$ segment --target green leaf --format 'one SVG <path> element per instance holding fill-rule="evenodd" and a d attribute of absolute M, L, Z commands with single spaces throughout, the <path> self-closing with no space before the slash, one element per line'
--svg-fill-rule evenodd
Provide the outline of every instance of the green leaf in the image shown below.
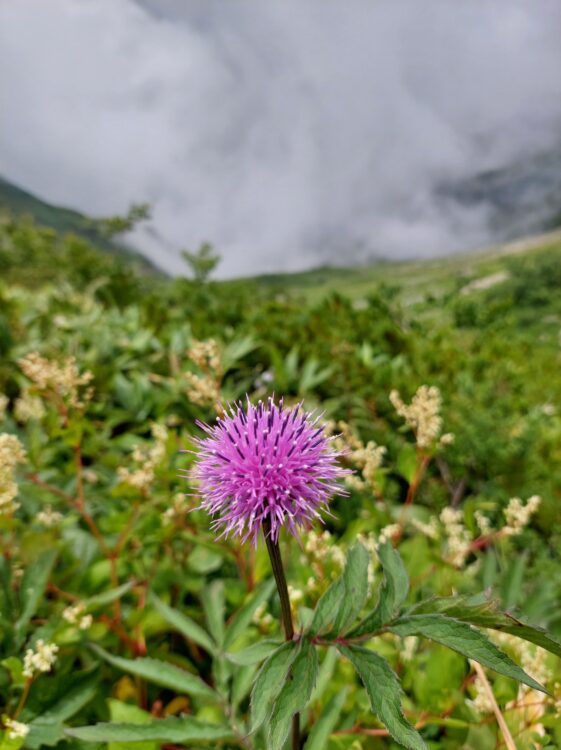
<path fill-rule="evenodd" d="M 270 579 L 261 583 L 256 589 L 254 594 L 249 600 L 236 614 L 227 628 L 224 638 L 223 645 L 224 649 L 228 649 L 239 635 L 243 633 L 250 623 L 256 610 L 269 599 L 275 587 L 274 579 Z"/>
<path fill-rule="evenodd" d="M 110 716 L 111 722 L 122 723 L 128 723 L 138 725 L 144 725 L 151 724 L 154 718 L 151 714 L 144 710 L 133 704 L 129 704 L 111 698 L 108 702 L 110 711 Z M 136 742 L 134 750 L 157 750 L 159 743 L 152 741 Z M 108 744 L 108 750 L 127 750 L 129 744 L 121 742 L 112 742 Z"/>
<path fill-rule="evenodd" d="M 263 640 L 247 648 L 237 652 L 225 654 L 228 661 L 241 666 L 256 664 L 262 661 L 281 645 L 278 641 L 268 640 Z"/>
<path fill-rule="evenodd" d="M 386 543 L 379 546 L 377 552 L 382 566 L 384 577 L 380 590 L 379 600 L 375 610 L 371 613 L 351 632 L 351 636 L 358 636 L 375 631 L 398 616 L 404 601 L 407 597 L 409 588 L 408 575 L 399 553 L 392 547 L 391 543 Z"/>
<path fill-rule="evenodd" d="M 134 581 L 129 581 L 115 588 L 102 592 L 84 600 L 84 604 L 86 608 L 102 607 L 122 597 L 126 593 L 134 587 L 135 583 Z"/>
<path fill-rule="evenodd" d="M 335 580 L 322 596 L 317 604 L 309 630 L 310 635 L 326 634 L 332 631 L 337 635 L 341 635 L 357 616 L 364 605 L 368 594 L 368 574 L 369 556 L 363 545 L 357 544 L 348 553 L 345 568 L 341 577 Z"/>
<path fill-rule="evenodd" d="M 0 662 L 1 665 L 9 671 L 11 680 L 13 685 L 20 687 L 24 685 L 27 679 L 23 675 L 23 662 L 17 656 L 10 656 Z"/>
<path fill-rule="evenodd" d="M 345 588 L 342 576 L 333 582 L 320 598 L 316 607 L 309 631 L 310 635 L 326 634 L 332 629 L 338 612 L 342 604 L 345 593 Z"/>
<path fill-rule="evenodd" d="M 344 689 L 338 692 L 326 705 L 313 727 L 311 732 L 304 746 L 304 750 L 325 750 L 329 736 L 334 729 L 338 720 L 348 692 Z"/>
<path fill-rule="evenodd" d="M 235 670 L 232 681 L 230 696 L 230 703 L 235 712 L 243 699 L 244 700 L 249 693 L 251 689 L 257 669 L 257 665 L 253 665 L 241 666 Z"/>
<path fill-rule="evenodd" d="M 20 638 L 24 635 L 25 628 L 36 611 L 43 597 L 56 557 L 56 552 L 53 550 L 48 550 L 40 554 L 26 569 L 21 583 L 20 594 L 20 616 L 16 623 L 16 630 Z"/>
<path fill-rule="evenodd" d="M 219 647 L 222 647 L 225 630 L 224 621 L 225 613 L 224 584 L 222 580 L 215 580 L 210 585 L 203 589 L 201 598 L 209 630 Z"/>
<path fill-rule="evenodd" d="M 200 545 L 198 545 L 190 554 L 187 562 L 189 569 L 202 575 L 206 575 L 218 569 L 223 563 L 223 555 L 215 549 L 210 550 Z"/>
<path fill-rule="evenodd" d="M 255 731 L 266 719 L 274 702 L 283 686 L 290 668 L 299 650 L 299 644 L 294 641 L 289 641 L 280 646 L 265 662 L 258 673 L 252 690 L 251 699 L 251 732 Z"/>
<path fill-rule="evenodd" d="M 213 741 L 232 738 L 232 731 L 227 727 L 219 725 L 204 723 L 188 716 L 183 717 L 170 717 L 158 720 L 154 719 L 149 724 L 119 723 L 101 723 L 91 726 L 77 727 L 66 730 L 65 734 L 85 742 L 134 742 L 151 741 L 171 743 L 178 743 L 200 741 Z"/>
<path fill-rule="evenodd" d="M 98 646 L 92 645 L 92 649 L 104 660 L 127 673 L 136 675 L 154 684 L 171 689 L 178 693 L 185 693 L 189 695 L 201 697 L 210 700 L 218 700 L 218 696 L 210 686 L 197 676 L 170 663 L 151 658 L 127 659 L 113 656 Z"/>
<path fill-rule="evenodd" d="M 420 734 L 407 720 L 404 716 L 401 709 L 401 699 L 402 691 L 400 682 L 388 663 L 376 653 L 362 647 L 354 646 L 339 647 L 340 652 L 351 661 L 365 687 L 369 697 L 373 711 L 387 728 L 393 738 L 409 750 L 428 750 Z"/>
<path fill-rule="evenodd" d="M 88 674 L 84 676 L 76 675 L 76 680 L 73 682 L 71 691 L 59 700 L 44 713 L 37 717 L 33 722 L 46 723 L 54 723 L 63 722 L 69 719 L 73 716 L 91 701 L 96 695 L 98 688 L 98 678 L 97 674 Z"/>
<path fill-rule="evenodd" d="M 318 670 L 318 659 L 316 649 L 307 638 L 301 641 L 301 647 L 292 665 L 288 678 L 284 684 L 273 707 L 268 732 L 270 750 L 281 750 L 290 730 L 292 717 L 305 708 L 309 700 L 316 681 Z"/>
<path fill-rule="evenodd" d="M 412 444 L 406 443 L 401 449 L 398 455 L 396 465 L 397 470 L 400 475 L 405 478 L 408 483 L 411 484 L 417 471 L 418 461 L 416 450 Z"/>
<path fill-rule="evenodd" d="M 33 721 L 29 726 L 29 732 L 25 740 L 25 747 L 34 750 L 43 746 L 47 746 L 51 747 L 56 745 L 64 738 L 65 726 L 61 723 L 42 723 L 38 721 Z"/>
<path fill-rule="evenodd" d="M 426 600 L 413 608 L 411 612 L 415 614 L 442 613 L 452 618 L 478 626 L 505 632 L 535 644 L 556 655 L 561 658 L 561 642 L 541 628 L 524 623 L 510 614 L 501 611 L 499 602 L 492 600 L 481 600 L 471 597 L 445 597 Z"/>
<path fill-rule="evenodd" d="M 330 647 L 326 652 L 320 667 L 316 684 L 311 700 L 314 702 L 318 701 L 322 698 L 323 694 L 332 681 L 333 674 L 337 665 L 338 659 L 338 655 L 336 650 Z"/>
<path fill-rule="evenodd" d="M 473 628 L 468 624 L 441 614 L 429 614 L 425 615 L 412 615 L 403 618 L 388 629 L 392 632 L 403 637 L 414 635 L 426 637 L 458 652 L 468 658 L 473 659 L 485 666 L 525 684 L 532 688 L 543 692 L 547 692 L 542 686 L 530 677 L 503 652 L 499 649 L 481 632 Z"/>
<path fill-rule="evenodd" d="M 192 619 L 186 615 L 164 603 L 155 593 L 151 592 L 149 598 L 150 602 L 166 622 L 186 638 L 193 641 L 203 648 L 212 655 L 216 650 L 216 645 L 208 633 Z"/>
<path fill-rule="evenodd" d="M 88 674 L 84 677 L 78 676 L 70 692 L 54 704 L 49 710 L 35 718 L 29 725 L 30 730 L 26 739 L 25 746 L 34 750 L 42 746 L 55 746 L 64 736 L 64 722 L 69 719 L 95 698 L 98 688 L 97 675 Z"/>
<path fill-rule="evenodd" d="M 348 553 L 345 567 L 342 577 L 345 592 L 332 629 L 339 635 L 344 633 L 346 628 L 354 621 L 364 606 L 368 593 L 368 574 L 369 556 L 365 547 L 360 544 L 355 544 Z"/>
<path fill-rule="evenodd" d="M 523 553 L 518 555 L 510 562 L 507 574 L 503 582 L 501 598 L 506 609 L 514 607 L 520 603 L 520 598 L 523 593 L 523 581 L 527 566 L 528 560 L 527 554 Z"/>

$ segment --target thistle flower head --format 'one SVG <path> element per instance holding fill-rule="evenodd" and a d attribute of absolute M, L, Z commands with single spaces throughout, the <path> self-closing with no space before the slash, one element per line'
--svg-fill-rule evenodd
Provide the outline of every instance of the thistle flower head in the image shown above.
<path fill-rule="evenodd" d="M 199 493 L 202 497 L 200 507 L 216 517 L 212 524 L 213 529 L 222 531 L 222 536 L 234 534 L 256 542 L 262 524 L 275 543 L 283 526 L 296 536 L 298 526 L 303 527 L 328 509 L 328 501 L 334 493 L 347 494 L 335 481 L 349 472 L 339 466 L 337 460 L 341 453 L 331 448 L 331 439 L 324 434 L 324 427 L 318 424 L 320 417 L 304 411 L 301 404 L 291 409 L 284 408 L 282 400 L 277 404 L 270 397 L 266 406 L 261 401 L 256 407 L 248 401 L 244 409 L 241 404 L 229 408 L 214 426 L 198 423 L 208 436 L 194 441 L 199 448 L 198 457 L 189 477 L 199 482 Z"/>

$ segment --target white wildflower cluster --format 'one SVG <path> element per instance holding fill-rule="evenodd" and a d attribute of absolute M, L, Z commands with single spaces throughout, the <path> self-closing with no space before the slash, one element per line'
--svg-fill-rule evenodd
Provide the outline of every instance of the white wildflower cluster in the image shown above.
<path fill-rule="evenodd" d="M 443 528 L 447 543 L 446 560 L 456 568 L 462 568 L 470 552 L 473 539 L 471 534 L 464 524 L 463 514 L 461 510 L 450 507 L 445 507 L 440 515 L 440 520 L 443 524 Z"/>
<path fill-rule="evenodd" d="M 172 506 L 167 509 L 166 510 L 163 515 L 163 525 L 170 525 L 174 520 L 183 516 L 188 512 L 190 508 L 186 496 L 180 492 L 174 495 L 172 502 Z"/>
<path fill-rule="evenodd" d="M 419 638 L 416 636 L 407 636 L 403 638 L 403 648 L 400 653 L 400 657 L 403 662 L 411 662 L 413 659 L 417 649 L 419 641 Z"/>
<path fill-rule="evenodd" d="M 478 509 L 474 514 L 474 519 L 480 531 L 482 536 L 486 536 L 490 534 L 492 529 L 490 519 L 484 515 L 482 511 Z"/>
<path fill-rule="evenodd" d="M 75 625 L 81 630 L 86 630 L 90 628 L 93 622 L 93 618 L 91 614 L 85 614 L 85 610 L 86 608 L 84 604 L 80 602 L 72 606 L 66 607 L 62 614 L 64 620 L 70 624 Z"/>
<path fill-rule="evenodd" d="M 538 510 L 541 500 L 539 496 L 535 495 L 530 497 L 524 505 L 519 497 L 511 498 L 504 512 L 506 523 L 501 532 L 507 536 L 512 536 L 519 535 L 528 524 L 532 515 Z"/>
<path fill-rule="evenodd" d="M 205 341 L 192 340 L 191 345 L 187 353 L 188 357 L 200 368 L 205 371 L 210 369 L 218 373 L 222 371 L 222 364 L 219 349 L 215 339 L 209 339 Z"/>
<path fill-rule="evenodd" d="M 3 719 L 4 725 L 7 731 L 8 738 L 13 740 L 26 738 L 29 732 L 29 726 L 14 719 L 7 717 Z"/>
<path fill-rule="evenodd" d="M 82 408 L 91 398 L 94 392 L 89 386 L 84 392 L 80 393 L 81 388 L 88 385 L 94 377 L 90 371 L 80 373 L 75 357 L 71 356 L 67 358 L 61 363 L 55 362 L 43 357 L 38 352 L 32 352 L 17 362 L 23 372 L 36 386 L 40 392 L 51 392 L 66 400 L 73 408 Z"/>
<path fill-rule="evenodd" d="M 16 436 L 5 433 L 0 434 L 0 515 L 10 515 L 20 506 L 15 500 L 18 493 L 18 489 L 15 479 L 15 471 L 18 464 L 24 462 L 26 458 L 25 450 Z"/>
<path fill-rule="evenodd" d="M 328 422 L 325 427 L 327 434 L 332 434 L 339 430 L 333 441 L 334 449 L 345 453 L 345 458 L 352 464 L 361 470 L 362 477 L 355 474 L 345 477 L 345 484 L 354 489 L 363 490 L 369 487 L 374 491 L 378 491 L 378 475 L 386 450 L 384 446 L 377 445 L 374 441 L 370 441 L 365 445 L 353 431 L 349 424 L 343 421 L 336 422 Z"/>
<path fill-rule="evenodd" d="M 415 518 L 411 518 L 411 524 L 421 533 L 425 536 L 433 540 L 439 539 L 440 533 L 440 529 L 438 520 L 435 516 L 431 516 L 428 523 L 423 522 L 420 520 Z"/>
<path fill-rule="evenodd" d="M 40 524 L 48 528 L 56 526 L 62 521 L 63 517 L 61 513 L 57 511 L 54 511 L 51 505 L 47 505 L 44 509 L 38 513 L 36 517 L 36 521 Z"/>
<path fill-rule="evenodd" d="M 485 685 L 477 673 L 472 685 L 475 694 L 471 701 L 471 703 L 479 714 L 484 715 L 493 713 L 494 707 Z"/>
<path fill-rule="evenodd" d="M 137 466 L 132 470 L 127 467 L 119 467 L 117 470 L 118 477 L 121 483 L 126 484 L 142 492 L 148 492 L 155 478 L 155 474 L 157 467 L 164 461 L 166 454 L 166 446 L 168 438 L 168 429 L 163 425 L 152 422 L 151 431 L 155 443 L 149 447 L 135 446 L 132 455 L 132 460 Z"/>
<path fill-rule="evenodd" d="M 23 675 L 29 679 L 33 678 L 36 674 L 50 672 L 56 661 L 59 648 L 56 644 L 51 643 L 47 643 L 41 639 L 36 642 L 35 650 L 31 649 L 27 649 L 24 659 Z"/>
<path fill-rule="evenodd" d="M 94 485 L 99 482 L 99 477 L 97 473 L 91 469 L 87 468 L 83 470 L 82 474 L 84 481 Z"/>
<path fill-rule="evenodd" d="M 443 422 L 440 415 L 441 403 L 441 397 L 440 390 L 435 386 L 422 385 L 418 389 L 409 405 L 405 404 L 397 390 L 392 390 L 389 396 L 391 402 L 399 415 L 404 419 L 406 423 L 415 433 L 417 445 L 421 449 L 427 449 L 434 445 L 439 438 L 440 445 L 449 445 L 454 441 L 453 433 L 447 433 L 441 436 Z"/>
<path fill-rule="evenodd" d="M 292 614 L 293 618 L 296 619 L 297 615 L 298 605 L 304 601 L 305 597 L 305 592 L 300 589 L 293 586 L 289 584 L 287 587 Z"/>
<path fill-rule="evenodd" d="M 321 581 L 325 579 L 325 573 L 324 566 L 327 564 L 333 564 L 336 570 L 332 573 L 334 578 L 343 569 L 346 559 L 344 552 L 339 546 L 331 543 L 331 534 L 326 530 L 320 533 L 311 530 L 306 538 L 305 551 L 307 557 L 305 561 L 309 563 L 316 577 L 315 580 L 312 576 L 308 582 L 307 589 L 317 588 Z"/>
<path fill-rule="evenodd" d="M 9 401 L 7 397 L 4 394 L 0 393 L 0 423 L 4 420 L 6 416 L 6 412 Z"/>
<path fill-rule="evenodd" d="M 268 630 L 275 620 L 267 610 L 266 604 L 261 604 L 255 611 L 252 620 L 252 622 L 260 628 L 264 630 Z"/>
<path fill-rule="evenodd" d="M 185 372 L 184 377 L 188 384 L 186 392 L 189 399 L 192 403 L 202 406 L 212 405 L 220 400 L 220 389 L 218 384 L 215 379 L 210 376 L 206 375 L 199 376 L 191 372 Z"/>
<path fill-rule="evenodd" d="M 218 346 L 215 340 L 211 339 L 205 341 L 193 340 L 187 354 L 193 363 L 204 373 L 200 375 L 188 371 L 184 373 L 184 377 L 187 382 L 187 395 L 190 401 L 198 405 L 205 406 L 216 404 L 220 399 L 220 379 L 223 371 L 223 367 Z"/>
<path fill-rule="evenodd" d="M 23 389 L 20 397 L 16 401 L 14 407 L 14 413 L 16 420 L 20 423 L 24 424 L 32 420 L 39 420 L 43 418 L 46 412 L 44 404 L 40 397 L 32 395 L 28 389 Z"/>
<path fill-rule="evenodd" d="M 546 663 L 547 652 L 542 648 L 509 634 L 494 631 L 490 637 L 500 646 L 513 652 L 517 660 L 525 671 L 538 682 L 545 686 L 551 679 L 552 675 Z M 538 691 L 523 684 L 519 685 L 517 698 L 506 705 L 509 715 L 513 721 L 518 721 L 520 731 L 525 730 L 543 736 L 546 732 L 541 720 L 546 711 L 548 698 Z"/>
<path fill-rule="evenodd" d="M 384 527 L 380 530 L 379 537 L 379 543 L 382 544 L 393 540 L 397 538 L 401 535 L 402 529 L 400 523 L 393 523 Z"/>

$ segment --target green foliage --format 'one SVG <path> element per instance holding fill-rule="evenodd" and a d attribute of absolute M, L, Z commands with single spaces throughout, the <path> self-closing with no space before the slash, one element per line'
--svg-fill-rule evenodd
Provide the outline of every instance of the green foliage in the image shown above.
<path fill-rule="evenodd" d="M 519 750 L 541 749 L 561 742 L 561 720 L 557 714 L 561 623 L 560 598 L 561 382 L 557 377 L 561 315 L 556 270 L 560 247 L 507 259 L 453 259 L 416 268 L 416 287 L 405 278 L 410 265 L 333 274 L 329 269 L 282 279 L 218 282 L 161 278 L 79 240 L 10 217 L 0 224 L 0 396 L 1 431 L 19 437 L 27 456 L 14 472 L 19 508 L 0 517 L 0 695 L 3 713 L 30 727 L 26 739 L 3 736 L 4 750 L 96 743 L 153 750 L 165 743 L 257 750 L 282 746 L 294 711 L 301 712 L 302 744 L 305 750 L 410 746 L 443 750 L 495 748 L 502 741 L 493 716 L 480 708 L 478 683 L 468 660 L 479 658 Z M 349 496 L 336 498 L 322 530 L 311 529 L 298 542 L 281 538 L 297 635 L 293 643 L 283 644 L 279 605 L 265 551 L 214 537 L 187 479 L 197 420 L 213 420 L 216 399 L 261 398 L 273 392 L 325 412 L 354 476 L 349 482 Z M 388 399 L 394 387 L 408 405 L 423 382 L 441 388 L 443 432 L 454 432 L 455 442 L 421 446 Z M 93 378 L 73 395 L 61 387 L 41 386 L 25 373 L 20 360 L 33 351 L 62 368 L 74 356 L 78 373 L 91 372 Z M 24 676 L 24 656 L 40 642 L 59 646 L 51 669 Z M 541 505 L 518 529 L 508 525 L 509 498 L 541 495 Z M 488 289 L 468 288 L 479 274 L 508 273 Z M 195 355 L 201 340 L 216 354 L 216 362 Z M 331 293 L 337 279 L 348 293 Z M 192 386 L 197 377 L 212 396 Z M 443 522 L 442 510 L 452 512 L 452 524 Z M 537 692 L 543 684 L 555 697 Z"/>
<path fill-rule="evenodd" d="M 195 253 L 184 249 L 181 254 L 192 274 L 196 283 L 203 283 L 207 281 L 210 275 L 216 268 L 220 261 L 220 255 L 215 252 L 209 243 L 203 243 Z"/>

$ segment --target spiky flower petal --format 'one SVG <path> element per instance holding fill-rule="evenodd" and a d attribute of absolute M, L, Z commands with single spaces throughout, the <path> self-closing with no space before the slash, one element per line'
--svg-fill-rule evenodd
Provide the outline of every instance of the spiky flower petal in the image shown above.
<path fill-rule="evenodd" d="M 328 510 L 329 499 L 336 493 L 343 495 L 347 494 L 335 480 L 350 472 L 340 467 L 337 460 L 341 453 L 331 448 L 332 438 L 325 435 L 323 425 L 319 424 L 320 416 L 304 411 L 301 404 L 289 409 L 284 408 L 282 398 L 278 405 L 270 398 L 266 406 L 260 401 L 256 407 L 248 401 L 244 409 L 241 404 L 232 407 L 212 426 L 198 422 L 208 437 L 194 440 L 199 449 L 195 465 L 189 477 L 199 482 L 199 494 L 203 497 L 199 507 L 216 516 L 211 528 L 222 531 L 221 536 L 232 534 L 241 536 L 244 541 L 250 538 L 256 543 L 261 526 L 265 523 L 274 542 L 284 525 L 292 535 Z"/>

